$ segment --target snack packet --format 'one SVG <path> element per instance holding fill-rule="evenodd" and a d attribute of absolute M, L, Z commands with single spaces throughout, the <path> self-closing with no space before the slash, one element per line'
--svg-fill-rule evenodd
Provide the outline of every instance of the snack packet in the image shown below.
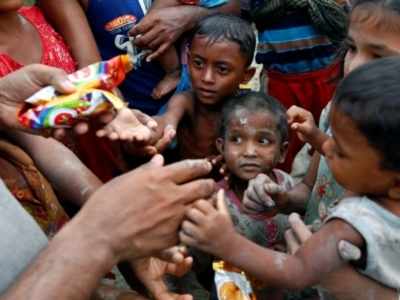
<path fill-rule="evenodd" d="M 96 114 L 114 109 L 118 110 L 124 107 L 124 102 L 110 92 L 121 83 L 125 78 L 126 73 L 133 69 L 134 65 L 134 60 L 128 55 L 119 55 L 107 61 L 102 61 L 88 66 L 73 73 L 68 75 L 68 79 L 76 86 L 76 92 L 68 95 L 62 95 L 57 92 L 54 87 L 50 86 L 43 88 L 25 101 L 25 105 L 19 113 L 19 122 L 26 127 L 34 129 L 70 127 L 79 119 L 85 118 Z"/>
<path fill-rule="evenodd" d="M 215 272 L 215 278 L 214 278 L 217 292 L 218 300 L 256 300 L 256 297 L 254 293 L 250 282 L 245 273 L 239 269 L 223 261 L 213 262 L 213 268 Z"/>

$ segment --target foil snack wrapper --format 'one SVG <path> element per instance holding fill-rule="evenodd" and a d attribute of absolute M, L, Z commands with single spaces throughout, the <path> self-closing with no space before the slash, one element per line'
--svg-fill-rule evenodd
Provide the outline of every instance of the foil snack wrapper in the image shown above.
<path fill-rule="evenodd" d="M 114 109 L 119 110 L 125 106 L 124 102 L 111 92 L 116 87 L 125 79 L 126 73 L 133 69 L 134 65 L 134 60 L 128 55 L 120 55 L 106 61 L 102 61 L 88 66 L 69 75 L 68 78 L 76 88 L 75 93 L 64 95 L 57 92 L 51 85 L 40 90 L 25 101 L 25 105 L 19 113 L 19 122 L 27 128 L 36 129 L 71 127 L 77 120 L 85 118 L 107 111 Z"/>
<path fill-rule="evenodd" d="M 220 300 L 256 300 L 256 297 L 253 291 L 252 286 L 249 280 L 244 272 L 237 268 L 223 261 L 218 261 L 213 263 L 213 268 L 215 272 L 215 277 L 214 277 L 218 298 Z"/>

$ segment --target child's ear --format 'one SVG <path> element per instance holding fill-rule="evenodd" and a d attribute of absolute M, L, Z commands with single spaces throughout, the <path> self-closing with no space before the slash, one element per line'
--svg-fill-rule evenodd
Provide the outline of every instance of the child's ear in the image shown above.
<path fill-rule="evenodd" d="M 223 154 L 224 146 L 224 139 L 222 138 L 217 138 L 216 143 L 216 147 L 218 151 L 221 155 Z"/>
<path fill-rule="evenodd" d="M 256 68 L 252 67 L 251 67 L 249 68 L 245 71 L 245 72 L 243 76 L 243 78 L 241 82 L 241 84 L 246 84 L 251 80 L 254 75 L 256 71 Z"/>
<path fill-rule="evenodd" d="M 288 150 L 288 147 L 289 143 L 290 142 L 286 141 L 282 143 L 280 147 L 280 156 L 279 163 L 284 163 L 285 161 Z"/>
<path fill-rule="evenodd" d="M 400 200 L 400 174 L 396 176 L 395 183 L 389 190 L 388 192 L 388 196 L 393 199 Z"/>

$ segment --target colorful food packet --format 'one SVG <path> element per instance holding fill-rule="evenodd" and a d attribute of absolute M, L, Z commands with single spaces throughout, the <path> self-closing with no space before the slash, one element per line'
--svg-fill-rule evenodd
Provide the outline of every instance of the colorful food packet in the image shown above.
<path fill-rule="evenodd" d="M 124 102 L 110 92 L 115 88 L 125 79 L 126 73 L 133 69 L 134 65 L 134 60 L 128 55 L 119 55 L 107 61 L 102 61 L 88 66 L 72 74 L 68 75 L 68 79 L 76 86 L 76 92 L 66 95 L 59 94 L 54 87 L 50 86 L 43 88 L 25 101 L 26 102 L 19 114 L 19 122 L 27 128 L 35 129 L 71 127 L 77 120 L 114 109 L 119 110 L 125 106 Z"/>
<path fill-rule="evenodd" d="M 214 277 L 218 298 L 220 300 L 256 300 L 256 297 L 254 293 L 250 282 L 245 273 L 239 269 L 223 261 L 218 261 L 213 263 L 213 268 L 215 272 L 215 277 Z"/>

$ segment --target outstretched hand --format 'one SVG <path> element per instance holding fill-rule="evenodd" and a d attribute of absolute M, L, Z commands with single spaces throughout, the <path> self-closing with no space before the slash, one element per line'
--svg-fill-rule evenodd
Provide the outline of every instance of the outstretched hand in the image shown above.
<path fill-rule="evenodd" d="M 83 230 L 95 231 L 101 228 L 107 248 L 114 254 L 116 262 L 122 260 L 127 260 L 150 256 L 158 253 L 162 250 L 177 244 L 178 240 L 178 231 L 186 210 L 191 203 L 199 199 L 210 197 L 215 190 L 215 184 L 213 180 L 207 179 L 195 179 L 207 175 L 211 170 L 211 164 L 205 160 L 187 160 L 165 166 L 162 156 L 156 154 L 150 162 L 105 184 L 93 194 L 83 208 L 71 222 Z"/>
<path fill-rule="evenodd" d="M 236 233 L 224 198 L 224 193 L 221 189 L 218 193 L 216 201 L 216 206 L 213 206 L 212 201 L 202 200 L 197 201 L 191 208 L 187 210 L 186 219 L 182 224 L 182 228 L 179 235 L 182 243 L 186 245 L 194 247 L 217 256 L 222 256 L 230 245 L 230 238 Z"/>
<path fill-rule="evenodd" d="M 251 214 L 257 214 L 267 212 L 277 208 L 281 209 L 285 209 L 288 203 L 286 189 L 282 186 L 276 183 L 270 178 L 265 174 L 259 174 L 254 178 L 249 181 L 248 186 L 244 194 L 243 201 L 243 208 L 244 212 Z"/>
<path fill-rule="evenodd" d="M 96 132 L 97 137 L 107 137 L 111 140 L 117 140 L 140 143 L 146 144 L 151 138 L 152 134 L 152 130 L 157 127 L 157 123 L 153 119 L 137 110 L 132 110 L 128 108 L 124 108 L 119 110 L 116 116 L 112 121 Z M 138 117 L 140 113 L 141 117 Z"/>

